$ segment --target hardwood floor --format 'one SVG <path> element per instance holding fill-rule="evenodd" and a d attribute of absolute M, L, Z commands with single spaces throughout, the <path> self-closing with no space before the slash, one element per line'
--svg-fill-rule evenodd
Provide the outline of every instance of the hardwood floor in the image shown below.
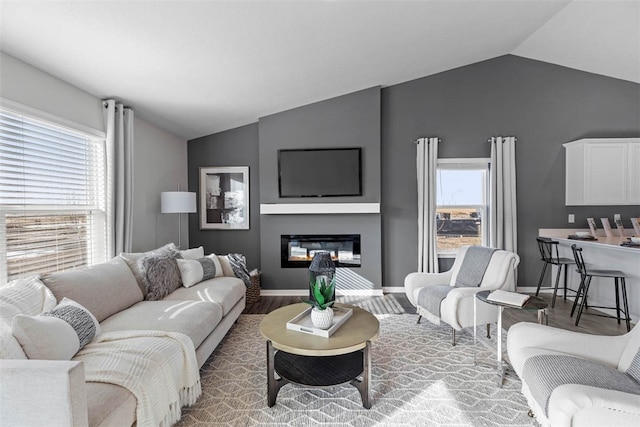
<path fill-rule="evenodd" d="M 619 326 L 615 319 L 604 318 L 587 314 L 582 315 L 579 326 L 575 326 L 575 317 L 569 317 L 572 305 L 572 300 L 563 300 L 561 296 L 557 298 L 555 307 L 551 309 L 551 294 L 539 295 L 549 303 L 548 313 L 550 326 L 591 334 L 606 335 L 621 335 L 627 331 L 623 320 Z M 249 305 L 244 309 L 244 314 L 267 314 L 280 307 L 287 305 L 301 302 L 303 298 L 299 296 L 262 296 L 258 302 Z M 504 313 L 503 324 L 506 329 L 518 322 L 537 322 L 537 313 L 507 308 Z M 397 293 L 393 294 L 386 294 L 381 297 L 361 297 L 365 298 L 393 298 L 402 308 L 405 314 L 415 315 L 415 310 L 408 300 L 405 294 Z M 592 310 L 588 310 L 584 313 L 588 313 Z"/>

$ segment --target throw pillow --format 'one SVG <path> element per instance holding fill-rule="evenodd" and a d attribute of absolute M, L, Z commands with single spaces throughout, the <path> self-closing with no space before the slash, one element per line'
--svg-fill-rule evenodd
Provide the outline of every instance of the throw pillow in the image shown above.
<path fill-rule="evenodd" d="M 141 270 L 140 260 L 146 256 L 161 255 L 173 255 L 178 256 L 180 252 L 173 242 L 153 250 L 141 253 L 120 253 L 119 257 L 125 261 L 133 273 L 140 288 L 144 296 L 146 297 L 146 284 L 144 278 L 144 274 Z"/>
<path fill-rule="evenodd" d="M 227 258 L 235 276 L 242 280 L 245 284 L 247 288 L 251 286 L 251 281 L 249 273 L 246 264 L 244 256 L 240 254 L 228 254 Z"/>
<path fill-rule="evenodd" d="M 12 332 L 20 344 L 29 359 L 64 360 L 70 360 L 76 353 L 93 339 L 100 331 L 100 327 L 96 318 L 86 309 L 74 301 L 65 298 L 53 309 L 38 316 L 16 315 L 12 322 Z"/>
<path fill-rule="evenodd" d="M 213 254 L 206 257 L 202 257 L 196 260 L 190 260 L 178 259 L 177 261 L 184 287 L 189 287 L 201 282 L 215 277 L 219 277 L 223 275 L 222 268 L 216 255 Z"/>
<path fill-rule="evenodd" d="M 35 315 L 50 310 L 56 306 L 57 300 L 51 291 L 42 282 L 38 276 L 30 276 L 12 281 L 0 288 L 0 320 L 10 326 L 13 317 L 18 314 Z"/>
<path fill-rule="evenodd" d="M 192 260 L 194 260 L 199 259 L 204 257 L 204 250 L 203 245 L 199 247 L 180 251 L 180 255 L 181 255 L 183 259 Z"/>
<path fill-rule="evenodd" d="M 637 381 L 636 382 L 640 383 L 640 349 L 639 347 L 632 361 L 626 372 L 628 374 L 633 378 Z"/>
<path fill-rule="evenodd" d="M 145 299 L 152 301 L 162 299 L 183 285 L 179 268 L 176 259 L 174 255 L 164 255 L 156 256 L 152 255 L 141 258 L 139 262 L 143 276 L 146 289 L 146 295 Z"/>

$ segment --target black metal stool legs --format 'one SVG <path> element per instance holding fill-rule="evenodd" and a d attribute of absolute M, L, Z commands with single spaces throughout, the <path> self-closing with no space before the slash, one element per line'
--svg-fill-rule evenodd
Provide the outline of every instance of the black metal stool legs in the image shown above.
<path fill-rule="evenodd" d="M 546 271 L 548 264 L 549 263 L 545 262 L 541 273 L 537 287 L 536 296 L 538 296 L 541 288 L 542 282 L 543 282 Z"/>
<path fill-rule="evenodd" d="M 627 296 L 626 287 L 626 282 L 624 277 L 623 277 L 621 278 L 620 279 L 621 283 L 624 308 L 625 318 L 627 331 L 629 332 L 631 328 L 630 327 L 630 316 L 629 312 Z"/>

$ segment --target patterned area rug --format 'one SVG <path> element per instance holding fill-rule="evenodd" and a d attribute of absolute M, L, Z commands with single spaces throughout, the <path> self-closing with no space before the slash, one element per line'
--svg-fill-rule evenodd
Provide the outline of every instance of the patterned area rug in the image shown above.
<path fill-rule="evenodd" d="M 372 346 L 373 367 L 371 389 L 372 409 L 363 409 L 359 393 L 353 386 L 345 385 L 323 388 L 312 388 L 289 384 L 280 389 L 275 407 L 268 408 L 266 398 L 266 354 L 265 343 L 259 332 L 259 325 L 265 315 L 243 315 L 201 370 L 203 394 L 195 405 L 184 409 L 180 427 L 198 425 L 255 426 L 526 426 L 535 425 L 535 421 L 527 416 L 528 406 L 519 391 L 521 386 L 519 379 L 513 374 L 507 375 L 502 388 L 497 387 L 495 370 L 473 364 L 474 349 L 472 336 L 469 332 L 458 333 L 457 346 L 451 347 L 450 327 L 437 327 L 425 321 L 416 325 L 416 315 L 377 314 L 381 325 L 380 337 Z M 495 342 L 486 342 L 477 346 L 478 361 L 495 362 Z"/>

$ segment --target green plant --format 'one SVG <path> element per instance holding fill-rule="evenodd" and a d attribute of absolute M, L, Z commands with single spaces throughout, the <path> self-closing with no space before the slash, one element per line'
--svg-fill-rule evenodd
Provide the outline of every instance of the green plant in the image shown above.
<path fill-rule="evenodd" d="M 321 310 L 324 310 L 334 304 L 335 278 L 333 278 L 327 286 L 327 276 L 318 276 L 314 283 L 313 277 L 309 279 L 310 286 L 314 299 L 312 300 L 303 301 Z"/>

